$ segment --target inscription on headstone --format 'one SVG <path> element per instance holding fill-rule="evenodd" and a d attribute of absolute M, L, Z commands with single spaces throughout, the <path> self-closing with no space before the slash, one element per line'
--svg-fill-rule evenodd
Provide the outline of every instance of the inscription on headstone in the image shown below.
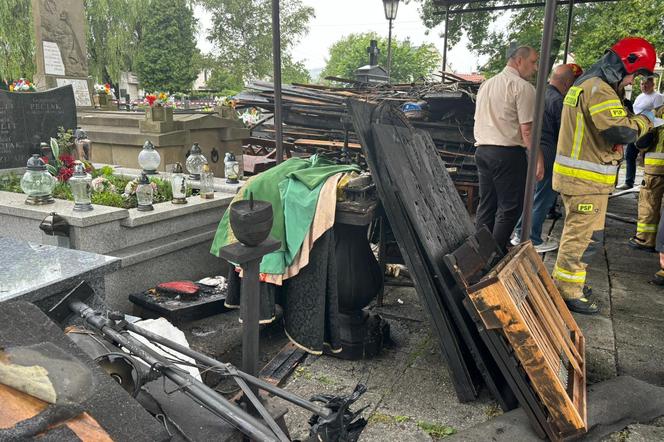
<path fill-rule="evenodd" d="M 40 152 L 40 141 L 48 142 L 51 137 L 56 137 L 58 128 L 72 129 L 76 128 L 76 108 L 72 86 L 68 85 L 63 87 L 43 92 L 31 93 L 14 93 L 0 90 L 0 169 L 23 167 L 31 154 Z"/>

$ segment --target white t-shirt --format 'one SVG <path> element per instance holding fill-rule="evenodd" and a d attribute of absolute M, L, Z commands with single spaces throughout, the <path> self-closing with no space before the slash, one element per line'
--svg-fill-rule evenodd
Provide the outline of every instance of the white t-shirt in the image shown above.
<path fill-rule="evenodd" d="M 664 96 L 660 93 L 654 91 L 649 94 L 643 93 L 639 94 L 635 100 L 633 105 L 634 113 L 638 115 L 645 111 L 650 111 L 663 105 L 664 105 Z"/>

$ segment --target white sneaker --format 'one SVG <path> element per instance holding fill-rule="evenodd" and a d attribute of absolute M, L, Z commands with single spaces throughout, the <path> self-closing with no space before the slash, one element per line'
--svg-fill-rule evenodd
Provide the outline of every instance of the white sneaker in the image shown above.
<path fill-rule="evenodd" d="M 520 244 L 518 236 L 513 236 L 510 240 L 510 243 L 514 246 L 518 246 L 516 245 Z"/>
<path fill-rule="evenodd" d="M 550 239 L 542 243 L 534 246 L 535 250 L 539 253 L 544 253 L 554 251 L 558 249 L 559 245 L 558 241 Z"/>

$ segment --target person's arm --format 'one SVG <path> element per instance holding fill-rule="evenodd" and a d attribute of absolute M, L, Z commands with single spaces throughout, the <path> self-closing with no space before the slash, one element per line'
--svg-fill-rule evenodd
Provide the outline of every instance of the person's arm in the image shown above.
<path fill-rule="evenodd" d="M 531 142 L 532 140 L 532 121 L 524 124 L 520 124 L 520 128 L 521 136 L 525 145 L 528 150 L 530 150 L 532 146 Z M 538 154 L 536 168 L 536 177 L 537 181 L 541 181 L 544 176 L 544 165 L 543 154 L 540 148 Z"/>
<path fill-rule="evenodd" d="M 630 115 L 625 108 L 615 92 L 610 86 L 604 84 L 603 87 L 598 87 L 593 94 L 588 97 L 588 109 L 593 123 L 605 140 L 612 145 L 633 143 L 639 138 L 646 134 L 653 126 L 649 118 L 643 115 Z"/>

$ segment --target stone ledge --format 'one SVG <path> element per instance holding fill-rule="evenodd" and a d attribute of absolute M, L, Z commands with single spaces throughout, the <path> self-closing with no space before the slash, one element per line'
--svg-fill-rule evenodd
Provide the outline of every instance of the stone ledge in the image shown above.
<path fill-rule="evenodd" d="M 50 204 L 37 206 L 25 204 L 26 195 L 18 193 L 0 191 L 0 214 L 2 214 L 37 220 L 42 220 L 52 212 L 55 212 L 66 220 L 71 226 L 80 227 L 86 227 L 123 219 L 129 217 L 131 213 L 126 209 L 97 205 L 93 205 L 94 210 L 87 212 L 77 212 L 73 211 L 74 203 L 70 201 L 56 199 L 54 203 Z"/>
<path fill-rule="evenodd" d="M 131 266 L 187 247 L 191 247 L 207 241 L 211 243 L 217 228 L 216 224 L 211 225 L 182 232 L 155 240 L 128 247 L 127 248 L 112 252 L 113 256 L 121 259 L 123 268 Z"/>
<path fill-rule="evenodd" d="M 160 203 L 154 205 L 154 210 L 146 212 L 138 211 L 138 209 L 129 209 L 129 216 L 120 222 L 122 226 L 131 228 L 153 223 L 202 211 L 219 208 L 224 208 L 229 205 L 233 197 L 232 195 L 215 193 L 215 199 L 202 199 L 197 196 L 187 198 L 188 203 L 183 205 L 175 205 L 169 202 Z"/>

